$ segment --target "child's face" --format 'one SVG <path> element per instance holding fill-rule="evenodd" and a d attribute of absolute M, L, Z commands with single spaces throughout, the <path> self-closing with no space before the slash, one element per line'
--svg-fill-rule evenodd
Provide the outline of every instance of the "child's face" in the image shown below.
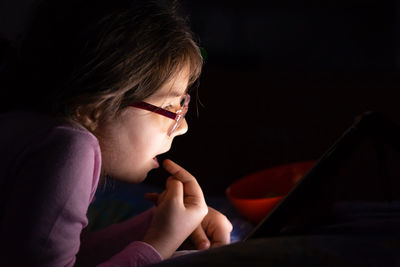
<path fill-rule="evenodd" d="M 133 107 L 127 107 L 117 118 L 104 124 L 98 129 L 100 146 L 102 151 L 102 167 L 103 171 L 112 177 L 119 180 L 136 183 L 142 182 L 146 177 L 149 171 L 159 166 L 156 156 L 166 152 L 170 149 L 174 137 L 186 133 L 188 127 L 186 120 L 168 137 L 168 131 L 174 120 L 153 112 Z M 186 92 L 189 78 L 189 73 L 187 68 L 183 68 L 177 75 L 158 90 L 155 94 L 144 100 L 146 102 L 162 108 L 175 112 L 180 108 L 180 103 L 182 98 Z"/>

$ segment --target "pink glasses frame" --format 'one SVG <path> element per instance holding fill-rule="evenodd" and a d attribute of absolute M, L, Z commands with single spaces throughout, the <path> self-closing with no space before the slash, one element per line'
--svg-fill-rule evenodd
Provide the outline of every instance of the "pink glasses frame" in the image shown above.
<path fill-rule="evenodd" d="M 183 100 L 184 100 L 183 104 L 179 110 L 175 113 L 162 108 L 143 101 L 134 104 L 130 104 L 129 106 L 134 107 L 156 113 L 174 120 L 174 124 L 169 128 L 168 132 L 168 136 L 172 136 L 170 135 L 179 127 L 183 120 L 188 110 L 190 100 L 190 96 L 189 94 L 185 94 Z"/>

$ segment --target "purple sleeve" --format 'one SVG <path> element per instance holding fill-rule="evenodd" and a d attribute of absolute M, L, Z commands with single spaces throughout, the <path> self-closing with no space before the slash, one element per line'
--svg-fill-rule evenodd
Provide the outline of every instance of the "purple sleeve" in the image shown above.
<path fill-rule="evenodd" d="M 77 266 L 94 266 L 111 258 L 109 262 L 104 263 L 102 266 L 107 266 L 107 264 L 116 264 L 117 262 L 122 266 L 140 266 L 145 263 L 148 264 L 157 262 L 161 260 L 161 257 L 155 249 L 149 245 L 141 241 L 143 238 L 151 222 L 152 216 L 154 209 L 152 208 L 132 218 L 120 223 L 114 224 L 100 231 L 84 233 L 81 238 L 81 249 L 78 255 Z"/>
<path fill-rule="evenodd" d="M 13 173 L 7 178 L 15 180 L 9 194 L 1 227 L 2 239 L 2 263 L 7 263 L 6 266 L 72 266 L 75 262 L 75 256 L 79 250 L 81 230 L 87 225 L 86 211 L 97 186 L 101 161 L 99 146 L 96 138 L 89 133 L 71 128 L 58 127 L 53 129 L 45 136 L 37 140 L 36 144 L 29 145 L 16 159 Z"/>
<path fill-rule="evenodd" d="M 108 261 L 96 266 L 100 267 L 123 266 L 136 267 L 148 265 L 154 263 L 161 261 L 161 256 L 153 247 L 148 244 L 144 242 L 139 241 L 135 241 L 130 244 L 122 251 L 118 254 L 114 256 Z"/>

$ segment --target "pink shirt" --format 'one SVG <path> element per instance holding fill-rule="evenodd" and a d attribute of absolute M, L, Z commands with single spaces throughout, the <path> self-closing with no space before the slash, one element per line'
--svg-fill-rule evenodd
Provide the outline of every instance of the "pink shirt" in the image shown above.
<path fill-rule="evenodd" d="M 99 145 L 95 136 L 85 129 L 67 122 L 32 113 L 21 113 L 0 114 L 0 244 L 0 265 L 11 266 L 92 266 L 142 266 L 160 261 L 161 257 L 155 249 L 141 240 L 151 220 L 152 214 L 151 210 L 124 222 L 94 233 L 85 233 L 84 229 L 88 222 L 86 215 L 88 207 L 92 200 L 98 184 L 101 166 L 101 154 Z"/>

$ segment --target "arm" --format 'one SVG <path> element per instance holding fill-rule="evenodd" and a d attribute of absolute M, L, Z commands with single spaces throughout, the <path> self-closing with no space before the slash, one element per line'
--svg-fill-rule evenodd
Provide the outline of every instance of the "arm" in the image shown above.
<path fill-rule="evenodd" d="M 77 256 L 77 266 L 93 266 L 105 261 L 121 251 L 133 242 L 136 241 L 141 241 L 147 231 L 153 216 L 154 208 L 152 208 L 132 218 L 120 223 L 114 224 L 104 229 L 94 232 L 83 232 L 81 236 L 81 247 Z M 142 245 L 144 250 L 148 250 L 146 244 L 137 243 L 135 247 L 139 250 Z M 159 256 L 156 257 L 160 260 Z"/>

